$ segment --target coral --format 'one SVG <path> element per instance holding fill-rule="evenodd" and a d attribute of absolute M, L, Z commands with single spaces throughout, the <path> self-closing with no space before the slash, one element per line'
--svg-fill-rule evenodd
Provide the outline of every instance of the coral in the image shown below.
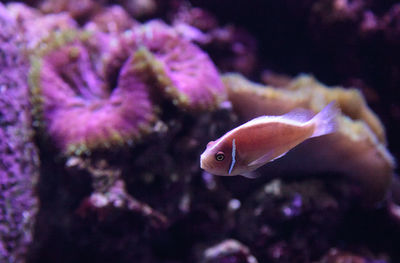
<path fill-rule="evenodd" d="M 340 37 L 343 33 L 339 32 L 341 31 L 350 32 L 358 29 L 357 27 L 363 17 L 364 7 L 364 1 L 360 0 L 353 1 L 343 0 L 323 0 L 315 2 L 312 6 L 310 24 L 311 22 L 314 26 L 313 30 L 317 32 L 327 30 L 326 34 L 338 34 Z M 356 28 L 344 30 L 347 27 L 352 27 L 355 26 Z M 314 37 L 319 37 L 316 33 Z M 350 36 L 346 36 L 349 38 Z"/>
<path fill-rule="evenodd" d="M 22 3 L 11 3 L 6 6 L 9 11 L 15 18 L 18 23 L 18 25 L 23 32 L 23 36 L 25 40 L 27 49 L 34 49 L 40 41 L 44 38 L 48 37 L 51 33 L 63 30 L 69 29 L 73 29 L 77 27 L 76 21 L 71 18 L 69 14 L 65 13 L 53 14 L 45 15 L 41 14 L 38 10 L 30 7 Z"/>
<path fill-rule="evenodd" d="M 97 159 L 93 158 L 69 157 L 65 165 L 54 166 L 54 160 L 48 159 L 42 163 L 47 168 L 42 173 L 39 188 L 47 189 L 47 193 L 41 200 L 41 207 L 39 215 L 39 221 L 35 229 L 35 244 L 30 262 L 81 262 L 85 258 L 95 262 L 128 262 L 134 259 L 140 262 L 158 262 L 149 247 L 150 237 L 155 236 L 166 229 L 166 217 L 146 204 L 136 199 L 126 192 L 124 183 L 120 177 L 122 168 L 110 164 L 102 158 Z M 56 234 L 56 239 L 48 237 Z M 54 213 L 55 206 L 58 212 Z"/>
<path fill-rule="evenodd" d="M 7 12 L 4 6 L 0 2 L 0 43 L 1 47 L 0 54 L 0 149 L 1 160 L 0 165 L 0 262 L 25 262 L 25 258 L 28 248 L 32 241 L 32 234 L 38 203 L 34 191 L 34 185 L 38 176 L 38 154 L 32 140 L 32 131 L 30 126 L 28 90 L 26 74 L 29 62 L 22 55 L 21 32 L 17 29 L 16 22 Z"/>
<path fill-rule="evenodd" d="M 213 178 L 208 175 L 202 176 L 198 167 L 198 157 L 201 146 L 207 143 L 208 137 L 219 135 L 226 129 L 228 122 L 232 127 L 235 118 L 226 108 L 215 112 L 202 114 L 195 117 L 168 104 L 161 113 L 156 125 L 158 132 L 125 152 L 108 151 L 104 153 L 94 152 L 91 156 L 70 157 L 61 161 L 45 155 L 42 188 L 43 195 L 41 225 L 38 229 L 37 256 L 32 262 L 54 261 L 65 262 L 82 262 L 86 257 L 96 262 L 128 262 L 133 259 L 137 262 L 164 262 L 170 259 L 176 262 L 194 262 L 183 259 L 190 256 L 194 246 L 202 241 L 207 244 L 211 237 L 222 241 L 234 223 L 233 217 L 237 207 L 229 208 L 228 203 L 232 198 L 230 193 L 225 190 L 218 178 Z M 57 235 L 57 241 L 47 237 Z M 60 259 L 62 252 L 67 255 Z M 176 161 L 176 156 L 180 156 L 180 161 Z"/>
<path fill-rule="evenodd" d="M 39 5 L 39 9 L 45 13 L 55 13 L 68 12 L 73 18 L 77 19 L 82 18 L 91 14 L 92 14 L 100 8 L 100 6 L 98 2 L 91 0 L 82 0 L 78 2 L 74 2 L 59 0 L 43 0 Z"/>
<path fill-rule="evenodd" d="M 322 263 L 339 263 L 343 262 L 356 263 L 384 263 L 388 262 L 387 260 L 383 259 L 375 259 L 369 256 L 365 256 L 336 249 L 332 249 L 319 261 L 317 262 Z"/>
<path fill-rule="evenodd" d="M 188 6 L 183 2 L 175 15 L 173 17 L 173 24 L 178 26 L 183 24 L 190 25 L 203 32 L 203 37 L 196 40 L 200 43 L 201 47 L 208 52 L 222 72 L 239 72 L 245 75 L 251 75 L 257 67 L 258 62 L 257 43 L 253 36 L 243 28 L 232 25 L 227 25 L 223 26 L 219 25 L 216 17 L 202 8 Z"/>
<path fill-rule="evenodd" d="M 293 262 L 295 258 L 297 262 L 315 262 L 312 260 L 318 258 L 332 245 L 332 241 L 337 237 L 341 222 L 349 208 L 349 199 L 348 188 L 344 182 L 328 179 L 321 181 L 310 178 L 291 181 L 276 179 L 262 185 L 250 194 L 243 203 L 243 208 L 238 211 L 238 225 L 246 225 L 246 228 L 238 228 L 237 233 L 239 239 L 250 245 L 250 249 L 255 253 L 260 262 Z"/>
<path fill-rule="evenodd" d="M 173 22 L 174 24 L 178 23 L 182 23 L 190 25 L 204 32 L 206 32 L 214 29 L 218 26 L 218 22 L 215 16 L 203 9 L 197 7 L 193 7 L 183 4 L 182 4 L 177 11 L 173 16 Z"/>
<path fill-rule="evenodd" d="M 203 258 L 201 262 L 208 263 L 236 262 L 251 263 L 258 263 L 257 259 L 252 255 L 250 253 L 249 249 L 245 246 L 236 240 L 230 239 L 229 240 L 225 240 L 213 246 L 206 249 L 203 254 Z"/>
<path fill-rule="evenodd" d="M 226 100 L 226 93 L 216 68 L 206 53 L 186 39 L 182 37 L 172 28 L 160 21 L 151 21 L 140 27 L 134 28 L 132 36 L 137 46 L 144 46 L 147 48 L 141 50 L 143 56 L 154 73 L 161 88 L 166 95 L 171 98 L 174 104 L 185 109 L 192 110 L 211 110 L 219 107 L 221 103 Z"/>
<path fill-rule="evenodd" d="M 384 35 L 389 44 L 396 46 L 400 43 L 400 30 L 399 26 L 400 14 L 400 3 L 399 5 L 398 3 L 393 5 L 383 17 L 379 21 L 377 26 L 379 29 L 379 27 L 383 29 Z"/>
<path fill-rule="evenodd" d="M 109 7 L 105 8 L 97 13 L 93 15 L 90 21 L 85 25 L 85 29 L 92 31 L 100 31 L 108 33 L 120 33 L 130 29 L 138 23 L 130 17 L 128 13 L 121 7 L 116 5 Z"/>
<path fill-rule="evenodd" d="M 302 107 L 318 112 L 330 101 L 336 101 L 343 113 L 338 120 L 338 131 L 330 135 L 310 140 L 289 152 L 286 158 L 272 163 L 263 169 L 263 173 L 280 170 L 290 170 L 314 172 L 323 171 L 329 171 L 343 174 L 359 183 L 367 203 L 382 200 L 386 195 L 393 175 L 394 159 L 385 147 L 385 138 L 383 126 L 373 112 L 367 106 L 360 93 L 355 90 L 346 90 L 342 88 L 327 88 L 310 77 L 304 76 L 296 78 L 288 84 L 286 88 L 276 89 L 272 87 L 267 87 L 250 82 L 239 75 L 224 75 L 223 80 L 228 89 L 229 97 L 235 112 L 244 120 L 250 119 L 260 115 L 275 115 L 287 112 L 294 108 Z"/>
<path fill-rule="evenodd" d="M 92 148 L 107 148 L 111 145 L 130 143 L 144 133 L 151 131 L 150 124 L 154 119 L 153 103 L 150 98 L 152 94 L 158 92 L 154 89 L 155 85 L 176 105 L 184 110 L 197 111 L 212 110 L 218 108 L 226 99 L 226 92 L 218 73 L 208 56 L 188 40 L 178 34 L 174 29 L 159 21 L 150 22 L 142 26 L 133 26 L 132 31 L 119 32 L 117 24 L 110 34 L 106 21 L 88 27 L 95 31 L 91 33 L 81 32 L 75 30 L 55 33 L 42 42 L 41 48 L 34 52 L 30 77 L 35 107 L 35 114 L 62 151 L 79 153 Z M 108 12 L 112 12 L 120 10 L 116 7 Z"/>
<path fill-rule="evenodd" d="M 90 56 L 90 51 L 85 45 L 85 35 L 72 31 L 52 35 L 42 50 L 39 50 L 33 59 L 30 77 L 33 101 L 36 106 L 36 114 L 45 126 L 48 133 L 62 151 L 79 153 L 92 148 L 103 147 L 107 148 L 111 145 L 117 144 L 131 143 L 145 132 L 150 130 L 150 124 L 154 118 L 153 109 L 149 96 L 146 84 L 140 75 L 141 69 L 141 64 L 136 62 L 135 54 L 127 59 L 121 67 L 118 77 L 116 87 L 110 86 L 114 83 L 105 83 L 101 76 L 97 74 Z"/>
<path fill-rule="evenodd" d="M 160 1 L 154 0 L 118 0 L 119 3 L 124 6 L 124 7 L 133 17 L 138 18 L 154 15 L 161 7 Z M 110 1 L 109 2 L 113 3 L 116 1 Z"/>

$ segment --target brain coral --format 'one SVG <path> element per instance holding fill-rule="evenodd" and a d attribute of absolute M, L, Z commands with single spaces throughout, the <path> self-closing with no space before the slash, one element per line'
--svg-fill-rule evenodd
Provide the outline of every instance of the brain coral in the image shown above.
<path fill-rule="evenodd" d="M 38 159 L 36 149 L 32 143 L 28 105 L 27 67 L 27 63 L 21 55 L 19 35 L 15 22 L 6 12 L 4 7 L 0 2 L 0 43 L 1 47 L 0 56 L 0 156 L 0 262 L 23 262 L 28 247 L 32 240 L 32 230 L 37 207 L 38 204 L 33 189 L 38 173 Z"/>
<path fill-rule="evenodd" d="M 35 110 L 34 114 L 41 125 L 64 153 L 81 153 L 96 148 L 107 148 L 113 145 L 131 144 L 142 135 L 151 131 L 156 116 L 153 103 L 161 96 L 171 100 L 179 108 L 190 111 L 211 110 L 219 107 L 226 99 L 227 95 L 216 68 L 206 53 L 170 27 L 160 21 L 153 21 L 141 26 L 133 26 L 132 30 L 121 33 L 117 32 L 110 33 L 99 31 L 92 32 L 71 30 L 54 33 L 43 41 L 32 57 L 30 80 Z"/>

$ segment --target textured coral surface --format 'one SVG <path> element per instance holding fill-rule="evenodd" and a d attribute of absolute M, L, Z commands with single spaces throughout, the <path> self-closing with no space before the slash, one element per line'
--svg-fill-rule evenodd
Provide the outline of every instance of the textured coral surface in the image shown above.
<path fill-rule="evenodd" d="M 34 185 L 38 175 L 38 158 L 36 149 L 32 141 L 33 133 L 30 124 L 30 119 L 28 106 L 29 102 L 27 78 L 28 61 L 23 57 L 21 47 L 21 38 L 15 22 L 0 2 L 0 25 L 1 29 L 0 36 L 0 94 L 0 189 L 0 262 L 24 262 L 28 247 L 32 241 L 34 219 L 36 214 L 38 203 L 34 193 Z"/>
<path fill-rule="evenodd" d="M 307 262 L 334 263 L 347 262 L 384 263 L 400 261 L 400 185 L 393 156 L 399 156 L 398 123 L 400 114 L 396 89 L 400 78 L 397 61 L 399 43 L 398 6 L 395 2 L 354 0 L 277 1 L 139 0 L 97 1 L 34 0 L 0 6 L 0 136 L 0 262 L 54 263 L 107 262 L 180 263 L 189 262 L 208 263 Z M 257 178 L 215 176 L 199 169 L 199 156 L 208 143 L 251 118 L 265 114 L 282 114 L 299 107 L 318 112 L 333 99 L 341 110 L 337 133 L 308 141 L 281 158 L 256 171 Z M 31 140 L 32 128 L 40 160 L 40 178 L 36 178 L 37 154 Z"/>

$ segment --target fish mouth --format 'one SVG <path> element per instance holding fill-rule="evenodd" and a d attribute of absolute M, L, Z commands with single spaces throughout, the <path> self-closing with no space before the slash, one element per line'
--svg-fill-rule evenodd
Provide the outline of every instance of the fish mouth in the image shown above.
<path fill-rule="evenodd" d="M 210 169 L 211 171 L 213 167 L 214 166 L 210 165 L 209 161 L 208 161 L 206 156 L 203 153 L 200 157 L 200 168 L 208 172 L 210 172 Z"/>
<path fill-rule="evenodd" d="M 203 153 L 200 157 L 200 168 L 204 170 L 205 169 L 204 162 L 204 158 Z"/>

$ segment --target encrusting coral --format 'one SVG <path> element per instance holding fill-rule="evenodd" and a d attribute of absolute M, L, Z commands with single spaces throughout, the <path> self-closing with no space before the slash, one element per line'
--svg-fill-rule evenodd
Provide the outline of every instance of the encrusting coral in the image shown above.
<path fill-rule="evenodd" d="M 294 79 L 284 88 L 273 88 L 253 83 L 236 74 L 227 74 L 222 78 L 228 89 L 229 97 L 235 112 L 244 120 L 250 119 L 260 115 L 278 115 L 300 107 L 310 109 L 317 113 L 327 104 L 332 101 L 336 101 L 342 112 L 338 119 L 338 129 L 335 133 L 310 140 L 300 145 L 288 153 L 286 157 L 271 163 L 262 170 L 266 173 L 275 173 L 280 170 L 293 171 L 304 171 L 313 173 L 327 171 L 344 174 L 360 184 L 366 202 L 374 202 L 382 200 L 389 189 L 395 164 L 392 156 L 385 147 L 385 136 L 383 127 L 376 115 L 369 109 L 358 91 L 339 88 L 330 89 L 324 86 L 311 77 L 303 76 Z"/>
<path fill-rule="evenodd" d="M 151 126 L 155 118 L 155 112 L 151 94 L 157 93 L 164 94 L 176 105 L 185 110 L 196 111 L 217 109 L 226 98 L 225 88 L 214 65 L 206 54 L 188 40 L 181 36 L 172 28 L 158 21 L 154 21 L 142 26 L 134 26 L 130 33 L 116 34 L 107 34 L 103 32 L 93 32 L 64 31 L 52 35 L 42 42 L 40 49 L 35 51 L 30 74 L 31 87 L 36 116 L 59 147 L 65 152 L 79 153 L 95 148 L 106 148 L 110 145 L 130 144 L 136 139 L 147 132 L 151 132 Z M 92 37 L 103 41 L 94 41 Z"/>
<path fill-rule="evenodd" d="M 30 126 L 29 105 L 27 78 L 28 61 L 22 55 L 22 42 L 21 31 L 18 30 L 16 22 L 0 2 L 0 46 L 0 122 L 0 169 L 0 262 L 18 263 L 25 262 L 25 258 L 32 241 L 33 230 L 38 204 L 34 191 L 34 186 L 38 176 L 39 165 L 38 154 L 35 146 L 32 141 L 33 133 Z"/>

